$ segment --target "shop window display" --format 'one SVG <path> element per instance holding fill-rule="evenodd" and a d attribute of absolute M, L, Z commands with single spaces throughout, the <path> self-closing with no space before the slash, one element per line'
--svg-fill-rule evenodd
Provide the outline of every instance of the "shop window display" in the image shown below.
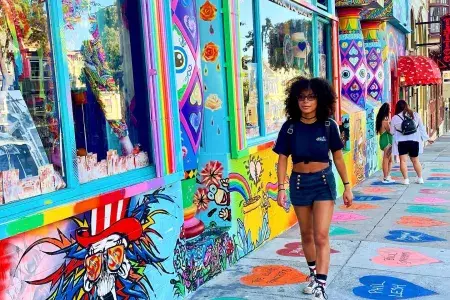
<path fill-rule="evenodd" d="M 286 84 L 294 77 L 298 76 L 313 77 L 312 30 L 312 14 L 308 11 L 299 6 L 292 3 L 288 8 L 267 0 L 262 0 L 260 12 L 261 32 L 263 51 L 262 55 L 263 73 L 264 107 L 266 132 L 271 133 L 278 132 L 285 120 L 284 104 Z"/>
<path fill-rule="evenodd" d="M 245 111 L 246 133 L 247 138 L 252 138 L 260 136 L 259 115 L 259 102 L 256 78 L 257 78 L 257 56 L 255 44 L 254 23 L 254 19 L 253 0 L 245 0 L 240 2 L 239 25 L 240 32 L 241 58 L 241 78 L 243 93 Z"/>
<path fill-rule="evenodd" d="M 52 51 L 50 40 L 48 15 L 45 1 L 31 0 L 2 0 L 0 4 L 0 158 L 0 204 L 52 192 L 65 187 L 65 183 L 63 179 L 64 169 L 62 158 L 60 120 L 53 68 Z"/>
<path fill-rule="evenodd" d="M 328 77 L 328 60 L 327 56 L 328 50 L 328 35 L 329 25 L 321 22 L 318 22 L 318 29 L 319 37 L 318 35 L 319 55 L 319 77 L 327 79 Z"/>
<path fill-rule="evenodd" d="M 148 166 L 151 162 L 149 157 L 150 141 L 149 112 L 144 57 L 142 50 L 142 39 L 139 1 L 100 0 L 84 1 L 62 0 L 65 26 L 64 31 L 74 119 L 79 181 L 82 183 Z"/>

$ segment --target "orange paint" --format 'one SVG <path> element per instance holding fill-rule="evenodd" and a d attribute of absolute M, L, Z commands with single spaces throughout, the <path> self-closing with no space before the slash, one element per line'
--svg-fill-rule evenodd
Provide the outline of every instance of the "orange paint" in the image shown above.
<path fill-rule="evenodd" d="M 84 200 L 75 204 L 73 209 L 74 211 L 74 215 L 77 215 L 93 209 L 99 206 L 100 206 L 100 198 L 98 197 L 94 197 L 86 200 Z"/>
<path fill-rule="evenodd" d="M 380 206 L 371 204 L 365 203 L 354 203 L 349 207 L 344 206 L 346 205 L 341 205 L 340 208 L 342 210 L 367 210 L 379 208 L 379 207 Z"/>
<path fill-rule="evenodd" d="M 248 275 L 241 278 L 241 283 L 245 285 L 252 286 L 260 287 L 269 286 L 276 286 L 301 283 L 307 281 L 307 276 L 301 272 L 291 267 L 280 265 L 268 265 L 262 266 L 254 267 L 251 274 Z"/>
<path fill-rule="evenodd" d="M 433 219 L 424 217 L 408 216 L 404 216 L 397 221 L 398 224 L 411 227 L 424 227 L 443 226 L 448 225 L 448 223 Z"/>

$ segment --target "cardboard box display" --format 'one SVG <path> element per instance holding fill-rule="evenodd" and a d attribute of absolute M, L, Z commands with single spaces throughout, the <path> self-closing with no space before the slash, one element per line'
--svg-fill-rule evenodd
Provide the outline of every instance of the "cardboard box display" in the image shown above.
<path fill-rule="evenodd" d="M 47 165 L 42 166 L 38 169 L 40 185 L 41 193 L 44 194 L 48 193 L 53 192 L 56 190 L 55 186 L 54 173 L 54 169 L 53 165 L 49 164 Z"/>
<path fill-rule="evenodd" d="M 25 178 L 21 180 L 20 181 L 20 190 L 18 195 L 19 199 L 25 199 L 36 196 L 41 194 L 41 192 L 40 181 L 39 176 L 34 176 L 32 177 Z"/>
<path fill-rule="evenodd" d="M 18 197 L 20 193 L 20 189 L 19 170 L 15 169 L 4 171 L 3 172 L 3 187 L 4 203 L 8 203 L 19 199 Z"/>
<path fill-rule="evenodd" d="M 149 160 L 147 152 L 139 152 L 135 157 L 135 164 L 136 168 L 141 168 L 145 167 L 149 165 Z"/>

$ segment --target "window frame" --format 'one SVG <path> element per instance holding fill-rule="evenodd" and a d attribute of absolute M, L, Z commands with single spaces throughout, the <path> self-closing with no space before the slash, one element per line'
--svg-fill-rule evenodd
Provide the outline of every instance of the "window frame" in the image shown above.
<path fill-rule="evenodd" d="M 262 56 L 261 37 L 259 30 L 261 26 L 260 13 L 260 0 L 252 0 L 253 10 L 253 24 L 255 40 L 257 67 L 258 109 L 258 121 L 260 129 L 260 136 L 248 139 L 246 138 L 244 101 L 240 76 L 241 54 L 237 53 L 236 49 L 240 49 L 239 44 L 239 0 L 223 0 L 225 48 L 227 89 L 230 127 L 230 134 L 231 158 L 241 158 L 262 150 L 271 148 L 278 134 L 277 132 L 267 134 L 265 125 L 264 98 L 263 83 L 261 79 L 263 74 L 261 60 Z M 313 73 L 314 77 L 319 76 L 318 31 L 318 22 L 323 22 L 328 24 L 330 36 L 327 35 L 328 50 L 327 57 L 327 79 L 332 83 L 334 78 L 333 66 L 334 54 L 331 48 L 333 23 L 338 22 L 338 18 L 329 12 L 334 12 L 334 5 L 329 5 L 333 0 L 328 0 L 329 6 L 328 11 L 323 10 L 324 6 L 318 6 L 316 0 L 311 3 L 301 0 L 285 0 L 300 6 L 305 9 L 310 11 L 312 15 L 312 33 Z"/>
<path fill-rule="evenodd" d="M 65 188 L 54 192 L 24 199 L 0 205 L 0 224 L 5 225 L 18 219 L 28 216 L 44 217 L 39 212 L 55 208 L 71 203 L 95 197 L 131 186 L 142 184 L 152 185 L 153 180 L 160 185 L 172 183 L 183 178 L 182 157 L 175 153 L 181 153 L 181 139 L 173 133 L 180 131 L 178 105 L 174 88 L 169 88 L 175 86 L 175 63 L 170 51 L 164 52 L 157 47 L 172 48 L 172 40 L 163 38 L 171 35 L 172 24 L 170 17 L 170 6 L 162 0 L 138 0 L 141 7 L 141 27 L 142 31 L 138 33 L 142 39 L 142 53 L 146 68 L 147 86 L 146 99 L 149 103 L 150 117 L 149 121 L 150 129 L 148 135 L 152 145 L 151 154 L 151 164 L 147 167 L 133 170 L 84 183 L 79 183 L 76 161 L 76 148 L 70 88 L 70 80 L 68 62 L 64 47 L 64 34 L 60 32 L 64 26 L 62 4 L 62 0 L 47 0 L 45 3 L 47 11 L 49 38 L 51 44 L 52 52 L 55 92 L 60 112 L 63 176 L 66 184 Z M 135 196 L 135 191 L 131 192 L 120 197 L 130 197 Z M 159 111 L 164 111 L 173 118 L 167 118 Z M 154 16 L 160 16 L 159 22 L 150 18 Z M 0 237 L 3 231 L 0 227 Z"/>

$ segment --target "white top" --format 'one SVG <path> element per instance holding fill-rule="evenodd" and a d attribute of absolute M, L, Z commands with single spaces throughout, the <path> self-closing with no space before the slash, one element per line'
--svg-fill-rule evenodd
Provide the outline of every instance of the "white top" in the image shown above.
<path fill-rule="evenodd" d="M 421 119 L 418 113 L 414 112 L 414 121 L 417 127 L 418 124 L 417 131 L 413 134 L 408 135 L 404 135 L 396 130 L 401 130 L 401 125 L 403 121 L 402 118 L 404 118 L 404 113 L 401 113 L 401 118 L 397 115 L 394 116 L 391 121 L 391 125 L 390 130 L 396 144 L 403 141 L 414 141 L 419 142 L 419 153 L 423 153 L 423 142 L 430 139 L 425 128 Z"/>

